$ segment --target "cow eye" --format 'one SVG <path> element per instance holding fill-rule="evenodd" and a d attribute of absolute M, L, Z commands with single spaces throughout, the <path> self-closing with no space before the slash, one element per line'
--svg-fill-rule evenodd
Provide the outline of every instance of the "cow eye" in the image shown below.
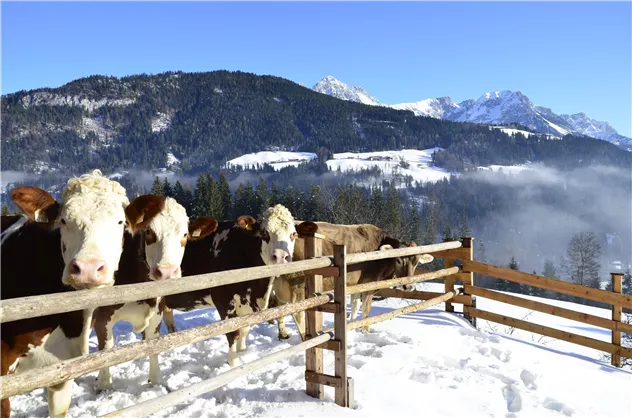
<path fill-rule="evenodd" d="M 118 222 L 118 225 L 121 225 L 125 222 L 121 220 L 121 221 Z"/>
<path fill-rule="evenodd" d="M 66 223 L 65 219 L 61 219 L 61 223 L 64 225 L 66 225 Z"/>

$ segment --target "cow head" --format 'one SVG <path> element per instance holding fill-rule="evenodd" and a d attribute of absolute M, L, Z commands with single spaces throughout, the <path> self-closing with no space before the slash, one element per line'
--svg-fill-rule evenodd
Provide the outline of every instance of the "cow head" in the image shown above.
<path fill-rule="evenodd" d="M 125 211 L 128 222 L 130 233 L 142 233 L 145 258 L 150 271 L 149 275 L 151 280 L 161 280 L 181 277 L 181 270 L 180 266 L 189 234 L 189 220 L 185 208 L 170 197 L 144 195 L 138 197 L 132 201 Z"/>
<path fill-rule="evenodd" d="M 123 236 L 126 222 L 125 209 L 129 203 L 125 190 L 118 182 L 103 177 L 98 169 L 92 172 L 69 180 L 62 194 L 61 202 L 57 202 L 52 196 L 45 191 L 31 186 L 19 187 L 11 191 L 11 198 L 15 203 L 30 220 L 46 224 L 51 228 L 60 228 L 62 256 L 65 263 L 62 282 L 77 289 L 82 289 L 114 285 L 114 273 L 118 266 L 122 251 Z"/>
<path fill-rule="evenodd" d="M 238 224 L 243 228 L 252 230 L 262 239 L 261 252 L 261 256 L 264 263 L 268 265 L 275 264 L 282 264 L 291 262 L 297 235 L 293 217 L 288 209 L 278 203 L 276 206 L 266 209 L 261 216 L 261 221 L 257 223 L 252 217 L 239 217 Z"/>
<path fill-rule="evenodd" d="M 413 276 L 417 267 L 423 256 L 421 255 L 412 255 L 414 256 L 398 257 L 394 259 L 395 264 L 394 277 L 406 277 Z M 415 242 L 401 242 L 391 237 L 387 237 L 382 240 L 382 244 L 379 249 L 384 250 L 396 248 L 413 247 L 417 246 Z M 398 286 L 399 287 L 406 291 L 412 291 L 415 287 L 411 283 L 406 285 Z"/>

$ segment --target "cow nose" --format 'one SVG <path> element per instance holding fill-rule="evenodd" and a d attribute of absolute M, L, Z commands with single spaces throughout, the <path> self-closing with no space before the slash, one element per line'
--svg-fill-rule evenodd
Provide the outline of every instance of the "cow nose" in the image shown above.
<path fill-rule="evenodd" d="M 283 264 L 288 263 L 292 261 L 291 256 L 290 254 L 283 250 L 278 249 L 273 251 L 272 256 L 272 261 L 276 264 Z"/>
<path fill-rule="evenodd" d="M 164 266 L 160 267 L 155 267 L 153 270 L 153 275 L 155 280 L 163 280 L 173 278 L 179 278 L 180 270 L 179 266 Z"/>
<path fill-rule="evenodd" d="M 104 284 L 107 278 L 107 273 L 108 271 L 106 262 L 104 260 L 94 259 L 81 260 L 77 259 L 73 259 L 70 264 L 69 269 L 69 274 L 73 287 L 82 288 L 88 288 L 98 286 Z"/>

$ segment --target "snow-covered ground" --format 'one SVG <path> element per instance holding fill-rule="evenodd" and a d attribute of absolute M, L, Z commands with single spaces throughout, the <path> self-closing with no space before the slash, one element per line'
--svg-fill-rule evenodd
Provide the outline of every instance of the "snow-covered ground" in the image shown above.
<path fill-rule="evenodd" d="M 310 161 L 316 158 L 316 154 L 312 153 L 300 152 L 274 151 L 264 151 L 260 152 L 247 154 L 229 161 L 226 164 L 229 168 L 230 166 L 241 167 L 245 169 L 257 167 L 259 165 L 269 164 L 277 170 L 290 166 L 297 166 L 304 162 Z"/>
<path fill-rule="evenodd" d="M 333 389 L 327 387 L 325 401 L 314 400 L 304 393 L 304 354 L 298 355 L 268 367 L 194 400 L 162 411 L 154 417 L 281 417 L 313 416 L 326 417 L 351 417 L 422 416 L 435 417 L 629 417 L 632 410 L 632 373 L 627 370 L 617 369 L 602 361 L 600 352 L 568 343 L 479 321 L 475 330 L 461 316 L 444 312 L 442 305 L 375 325 L 371 334 L 349 331 L 349 375 L 354 378 L 356 408 L 350 409 L 338 408 L 333 402 Z M 92 417 L 134 404 L 226 372 L 227 343 L 223 336 L 163 353 L 159 358 L 164 378 L 162 386 L 147 385 L 148 360 L 142 359 L 113 367 L 114 390 L 95 393 L 96 373 L 75 379 L 70 417 Z M 247 362 L 299 342 L 295 332 L 289 341 L 278 342 L 276 328 L 266 323 L 254 327 L 248 339 L 248 349 L 242 358 Z M 607 341 L 610 337 L 609 332 L 583 324 L 533 312 L 527 320 Z M 45 390 L 39 390 L 11 398 L 14 417 L 47 416 Z M 179 330 L 202 325 L 219 319 L 214 308 L 175 314 Z M 478 308 L 519 318 L 528 314 L 527 310 L 479 298 Z M 126 344 L 140 339 L 127 323 L 119 323 L 115 328 L 117 344 Z M 394 299 L 374 303 L 373 316 L 412 302 Z M 606 317 L 610 311 L 561 302 L 547 302 Z M 333 373 L 333 353 L 325 351 L 325 372 Z M 442 284 L 418 284 L 423 290 L 440 291 Z M 331 324 L 332 315 L 324 314 L 326 325 Z M 91 352 L 96 349 L 96 337 L 91 338 Z M 288 318 L 288 325 L 294 330 L 292 321 Z"/>

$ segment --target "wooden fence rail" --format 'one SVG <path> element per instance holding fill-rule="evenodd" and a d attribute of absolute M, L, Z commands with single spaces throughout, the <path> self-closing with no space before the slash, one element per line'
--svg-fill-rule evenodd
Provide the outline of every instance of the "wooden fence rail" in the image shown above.
<path fill-rule="evenodd" d="M 170 393 L 102 416 L 102 418 L 127 417 L 143 417 L 160 411 L 165 408 L 182 403 L 193 398 L 228 384 L 234 380 L 274 363 L 285 359 L 328 341 L 333 337 L 333 334 L 327 333 L 285 349 L 266 356 L 252 362 L 237 367 L 215 377 L 194 384 Z"/>
<path fill-rule="evenodd" d="M 470 294 L 528 309 L 575 321 L 584 323 L 614 331 L 624 332 L 632 334 L 632 325 L 627 324 L 593 315 L 564 308 L 536 301 L 510 295 L 496 291 L 481 288 L 473 286 L 465 285 L 465 291 Z"/>
<path fill-rule="evenodd" d="M 4 376 L 0 379 L 1 399 L 38 388 L 52 386 L 102 368 L 160 353 L 178 347 L 211 338 L 249 326 L 274 319 L 333 301 L 333 294 L 329 293 L 279 307 L 267 309 L 256 313 L 212 323 L 208 325 L 168 334 L 155 339 L 145 340 L 86 355 L 45 367 L 26 371 L 18 374 Z"/>
<path fill-rule="evenodd" d="M 469 271 L 499 278 L 513 282 L 549 290 L 577 297 L 632 309 L 632 295 L 625 295 L 579 285 L 566 282 L 559 280 L 537 275 L 525 273 L 505 268 L 467 260 L 463 260 L 463 269 Z"/>
<path fill-rule="evenodd" d="M 95 289 L 71 291 L 67 292 L 20 298 L 2 300 L 0 308 L 0 322 L 3 323 L 23 319 L 112 305 L 205 289 L 252 280 L 300 272 L 307 270 L 331 266 L 333 262 L 328 257 L 294 262 L 283 265 L 275 265 L 246 268 L 186 277 L 179 279 L 165 280 Z"/>
<path fill-rule="evenodd" d="M 466 306 L 465 310 L 474 317 L 505 325 L 546 336 L 584 346 L 609 353 L 632 358 L 632 348 L 623 347 L 602 341 L 559 330 L 545 326 L 531 323 L 526 321 Z"/>
<path fill-rule="evenodd" d="M 368 261 L 378 260 L 390 258 L 401 257 L 423 254 L 431 254 L 434 252 L 460 248 L 463 244 L 459 241 L 450 241 L 450 242 L 412 247 L 408 247 L 396 249 L 372 251 L 373 252 L 353 253 L 347 255 L 347 265 L 351 265 Z"/>

